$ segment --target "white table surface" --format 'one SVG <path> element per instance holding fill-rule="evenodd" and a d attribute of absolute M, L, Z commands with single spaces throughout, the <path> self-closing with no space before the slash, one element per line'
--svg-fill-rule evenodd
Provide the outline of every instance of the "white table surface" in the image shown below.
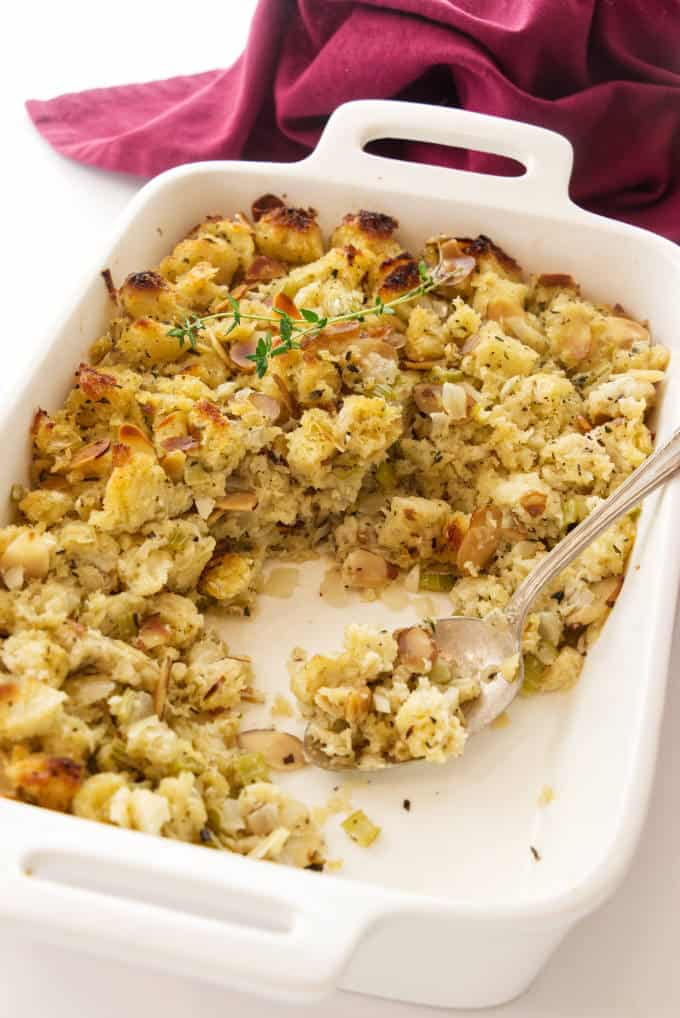
<path fill-rule="evenodd" d="M 4 23 L 3 84 L 0 96 L 3 137 L 0 269 L 3 293 L 3 369 L 0 375 L 0 399 L 11 387 L 81 277 L 114 218 L 141 182 L 78 166 L 59 157 L 38 137 L 24 112 L 22 101 L 100 85 L 146 80 L 228 65 L 244 44 L 255 0 L 225 0 L 197 5 L 166 0 L 118 0 L 113 6 L 82 2 L 10 4 Z M 671 1018 L 680 1014 L 680 690 L 674 680 L 680 665 L 680 626 L 676 626 L 667 711 L 651 808 L 637 857 L 625 882 L 613 899 L 569 936 L 527 995 L 507 1006 L 487 1013 L 508 1018 Z M 284 1018 L 299 1010 L 148 970 L 94 959 L 9 936 L 0 926 L 0 1018 L 81 1018 L 148 1018 L 156 1013 L 171 1018 L 247 1013 L 250 1018 Z M 330 1001 L 307 1009 L 310 1018 L 384 1018 L 410 1018 L 436 1014 L 432 1010 L 337 992 Z"/>

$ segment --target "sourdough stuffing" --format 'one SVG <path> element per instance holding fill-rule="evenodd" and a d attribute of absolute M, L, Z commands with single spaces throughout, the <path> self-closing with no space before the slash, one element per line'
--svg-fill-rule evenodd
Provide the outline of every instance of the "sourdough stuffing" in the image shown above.
<path fill-rule="evenodd" d="M 429 242 L 417 258 L 403 251 L 392 217 L 364 211 L 344 217 L 326 248 L 313 210 L 289 209 L 269 196 L 248 218 L 211 216 L 178 243 L 156 270 L 134 273 L 120 286 L 109 330 L 95 343 L 61 409 L 34 415 L 30 487 L 13 488 L 14 522 L 0 531 L 0 660 L 0 788 L 18 799 L 126 828 L 317 869 L 326 861 L 323 838 L 309 810 L 272 784 L 269 770 L 300 764 L 298 754 L 246 750 L 239 740 L 242 705 L 258 698 L 246 646 L 230 649 L 203 623 L 206 609 L 249 615 L 264 561 L 272 557 L 300 559 L 324 545 L 336 557 L 344 585 L 375 597 L 401 574 L 424 590 L 450 591 L 452 612 L 481 616 L 503 605 L 540 558 L 644 460 L 653 446 L 647 419 L 669 356 L 625 310 L 591 302 L 568 275 L 523 277 L 518 265 L 486 236 L 446 244 L 469 270 L 459 283 L 402 304 L 393 316 L 376 316 L 308 338 L 302 348 L 274 358 L 261 380 L 248 358 L 264 328 L 251 320 L 214 319 L 198 334 L 196 350 L 170 333 L 189 316 L 229 309 L 228 294 L 240 298 L 242 311 L 271 317 L 275 301 L 332 317 L 391 299 L 417 285 L 419 257 L 435 265 L 439 242 Z M 357 763 L 420 757 L 439 762 L 463 752 L 466 735 L 461 705 L 479 693 L 475 682 L 456 681 L 440 663 L 425 623 L 395 634 L 350 624 L 343 649 L 335 657 L 294 653 L 291 687 L 324 752 Z M 632 515 L 605 532 L 541 597 L 528 619 L 523 647 L 529 692 L 563 690 L 577 682 L 586 652 L 616 599 L 636 531 Z"/>

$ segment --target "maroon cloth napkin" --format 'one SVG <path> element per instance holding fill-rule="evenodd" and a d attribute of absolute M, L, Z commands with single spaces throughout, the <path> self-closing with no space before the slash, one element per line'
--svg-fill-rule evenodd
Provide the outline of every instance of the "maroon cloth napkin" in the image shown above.
<path fill-rule="evenodd" d="M 189 161 L 231 158 L 294 160 L 303 157 L 315 144 L 328 115 L 343 102 L 359 98 L 397 98 L 455 106 L 542 125 L 565 134 L 573 143 L 576 153 L 572 198 L 589 209 L 635 223 L 680 241 L 680 0 L 283 0 L 259 0 L 245 52 L 231 68 L 143 84 L 92 90 L 44 101 L 30 100 L 26 106 L 37 128 L 60 153 L 90 165 L 146 176 Z M 499 163 L 492 156 L 404 142 L 399 154 L 413 160 L 498 172 Z M 223 5 L 224 31 L 228 30 L 228 5 Z"/>

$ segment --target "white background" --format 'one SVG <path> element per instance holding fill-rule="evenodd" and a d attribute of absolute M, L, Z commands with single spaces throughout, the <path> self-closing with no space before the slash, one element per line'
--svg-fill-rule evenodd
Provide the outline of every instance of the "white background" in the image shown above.
<path fill-rule="evenodd" d="M 35 132 L 23 109 L 23 101 L 91 87 L 166 77 L 231 64 L 244 44 L 255 0 L 208 0 L 180 3 L 143 0 L 102 3 L 49 0 L 25 2 L 4 15 L 1 101 L 3 198 L 0 205 L 0 299 L 2 307 L 0 397 L 8 391 L 78 283 L 114 219 L 141 182 L 77 166 L 54 154 Z M 680 627 L 676 627 L 667 709 L 651 810 L 636 860 L 626 881 L 612 901 L 569 936 L 527 995 L 506 1007 L 487 1013 L 508 1018 L 670 1018 L 680 1013 L 680 690 L 675 680 L 680 662 Z M 13 938 L 0 928 L 0 1018 L 74 1018 L 86 1015 L 95 1018 L 183 1018 L 247 1013 L 250 1018 L 288 1018 L 301 1009 L 251 999 L 185 979 L 83 957 Z M 429 1009 L 339 993 L 328 1002 L 305 1011 L 309 1018 L 385 1018 L 413 1018 L 437 1013 Z M 571 837 L 588 837 L 588 831 L 573 831 Z"/>

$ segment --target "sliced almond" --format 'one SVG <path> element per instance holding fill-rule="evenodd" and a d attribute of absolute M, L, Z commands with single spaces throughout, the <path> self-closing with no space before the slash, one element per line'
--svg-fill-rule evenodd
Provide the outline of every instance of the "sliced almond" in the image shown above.
<path fill-rule="evenodd" d="M 35 436 L 39 434 L 43 429 L 50 430 L 55 427 L 55 422 L 50 418 L 46 411 L 39 409 L 35 412 L 32 420 L 30 430 L 31 435 Z"/>
<path fill-rule="evenodd" d="M 286 275 L 288 270 L 283 264 L 273 259 L 266 256 L 261 255 L 256 257 L 246 271 L 245 280 L 250 283 L 255 282 L 268 282 Z"/>
<path fill-rule="evenodd" d="M 397 350 L 401 349 L 406 345 L 407 339 L 406 334 L 395 330 L 391 329 L 381 337 L 384 342 Z"/>
<path fill-rule="evenodd" d="M 536 491 L 531 491 L 522 496 L 519 501 L 521 505 L 524 509 L 531 517 L 536 518 L 542 516 L 545 511 L 547 503 L 547 497 L 544 492 Z"/>
<path fill-rule="evenodd" d="M 22 570 L 22 578 L 43 579 L 49 571 L 50 557 L 50 545 L 44 536 L 32 531 L 25 531 L 17 536 L 6 548 L 0 559 L 0 570 L 6 582 L 14 580 L 17 576 L 16 570 Z"/>
<path fill-rule="evenodd" d="M 295 419 L 299 418 L 300 414 L 300 408 L 295 397 L 288 387 L 283 377 L 277 372 L 272 373 L 273 380 L 280 392 L 283 404 L 289 416 Z"/>
<path fill-rule="evenodd" d="M 476 268 L 476 258 L 463 253 L 457 240 L 449 237 L 439 243 L 439 262 L 434 271 L 436 277 L 446 277 L 446 285 L 457 285 L 464 281 Z"/>
<path fill-rule="evenodd" d="M 442 394 L 443 388 L 441 384 L 423 383 L 417 383 L 413 389 L 413 396 L 416 406 L 424 413 L 430 414 L 434 412 L 440 412 L 442 409 Z"/>
<path fill-rule="evenodd" d="M 359 358 L 362 360 L 372 355 L 376 355 L 385 360 L 397 362 L 398 358 L 398 353 L 397 348 L 378 337 L 368 336 L 362 336 L 351 346 L 356 347 Z"/>
<path fill-rule="evenodd" d="M 278 420 L 281 415 L 282 409 L 281 403 L 275 398 L 264 393 L 257 392 L 250 394 L 249 399 L 250 403 L 272 423 Z"/>
<path fill-rule="evenodd" d="M 231 292 L 232 296 L 237 300 L 240 300 L 249 292 L 250 286 L 249 284 L 244 282 L 236 286 Z"/>
<path fill-rule="evenodd" d="M 326 326 L 321 333 L 326 339 L 341 340 L 347 340 L 359 337 L 361 330 L 361 324 L 356 320 L 349 320 L 344 322 L 337 322 Z"/>
<path fill-rule="evenodd" d="M 342 354 L 350 345 L 358 340 L 361 334 L 360 324 L 355 320 L 335 323 L 326 327 L 320 332 L 304 337 L 301 342 L 301 347 L 306 354 L 320 350 L 328 350 L 331 354 L 338 355 Z M 304 359 L 309 360 L 309 356 Z"/>
<path fill-rule="evenodd" d="M 467 338 L 461 349 L 461 353 L 464 355 L 471 353 L 479 344 L 481 340 L 479 333 L 474 333 Z"/>
<path fill-rule="evenodd" d="M 237 743 L 240 749 L 246 752 L 260 753 L 269 767 L 275 770 L 288 771 L 296 770 L 305 766 L 307 762 L 305 758 L 303 745 L 301 740 L 289 733 L 278 731 L 274 729 L 255 729 L 242 732 L 237 736 Z"/>
<path fill-rule="evenodd" d="M 623 586 L 624 578 L 623 574 L 618 576 L 610 577 L 605 580 L 600 581 L 601 585 L 600 592 L 605 599 L 606 604 L 610 607 L 615 603 Z"/>
<path fill-rule="evenodd" d="M 40 487 L 47 490 L 66 490 L 69 486 L 66 478 L 57 475 L 53 475 L 44 478 L 40 483 Z"/>
<path fill-rule="evenodd" d="M 215 506 L 215 499 L 209 496 L 196 496 L 194 500 L 197 512 L 202 519 L 207 520 Z"/>
<path fill-rule="evenodd" d="M 398 576 L 398 568 L 386 561 L 382 556 L 364 549 L 357 549 L 349 553 L 344 562 L 342 569 L 343 577 L 349 586 L 358 589 L 370 589 L 383 586 Z"/>
<path fill-rule="evenodd" d="M 494 507 L 486 507 L 475 511 L 472 515 L 469 528 L 462 540 L 457 553 L 456 564 L 463 571 L 468 571 L 471 565 L 475 571 L 482 569 L 491 559 L 503 539 L 502 516 L 500 510 Z"/>
<path fill-rule="evenodd" d="M 162 720 L 166 708 L 169 685 L 171 667 L 172 663 L 170 658 L 166 658 L 160 669 L 157 683 L 154 692 L 154 709 L 159 719 Z"/>
<path fill-rule="evenodd" d="M 155 457 L 155 450 L 153 444 L 144 432 L 136 425 L 129 423 L 124 423 L 120 425 L 118 435 L 119 442 L 131 449 L 133 453 L 141 454 Z"/>
<path fill-rule="evenodd" d="M 150 650 L 158 646 L 165 644 L 169 641 L 171 634 L 171 630 L 162 620 L 160 614 L 152 614 L 145 619 L 139 629 L 136 644 L 141 649 L 146 650 Z"/>
<path fill-rule="evenodd" d="M 607 609 L 615 603 L 623 583 L 623 576 L 611 576 L 592 584 L 586 593 L 588 597 L 587 602 L 576 607 L 566 617 L 567 624 L 571 627 L 588 625 L 601 619 L 604 615 Z"/>
<path fill-rule="evenodd" d="M 283 292 L 279 292 L 276 296 L 273 303 L 274 309 L 279 310 L 293 319 L 301 319 L 302 315 L 297 307 L 290 297 Z"/>
<path fill-rule="evenodd" d="M 200 442 L 196 436 L 192 435 L 176 435 L 162 440 L 161 445 L 167 452 L 173 452 L 179 450 L 185 452 L 199 448 Z"/>
<path fill-rule="evenodd" d="M 111 445 L 110 439 L 105 438 L 82 447 L 73 455 L 70 461 L 70 468 L 73 469 L 92 462 L 106 453 Z"/>
<path fill-rule="evenodd" d="M 120 387 L 114 376 L 99 371 L 87 364 L 81 363 L 76 373 L 78 381 L 78 386 L 86 396 L 96 402 L 109 394 L 111 389 Z"/>
<path fill-rule="evenodd" d="M 246 373 L 253 373 L 256 369 L 255 363 L 250 359 L 255 353 L 258 341 L 257 337 L 253 336 L 248 339 L 233 344 L 229 347 L 228 352 L 229 357 L 233 364 Z"/>
<path fill-rule="evenodd" d="M 437 649 L 431 634 L 419 626 L 415 626 L 406 629 L 398 630 L 395 634 L 397 641 L 400 662 L 413 672 L 422 673 L 429 669 L 437 654 Z"/>
<path fill-rule="evenodd" d="M 256 508 L 258 502 L 258 498 L 256 493 L 252 491 L 233 491 L 215 500 L 214 508 L 225 511 L 251 511 Z"/>

